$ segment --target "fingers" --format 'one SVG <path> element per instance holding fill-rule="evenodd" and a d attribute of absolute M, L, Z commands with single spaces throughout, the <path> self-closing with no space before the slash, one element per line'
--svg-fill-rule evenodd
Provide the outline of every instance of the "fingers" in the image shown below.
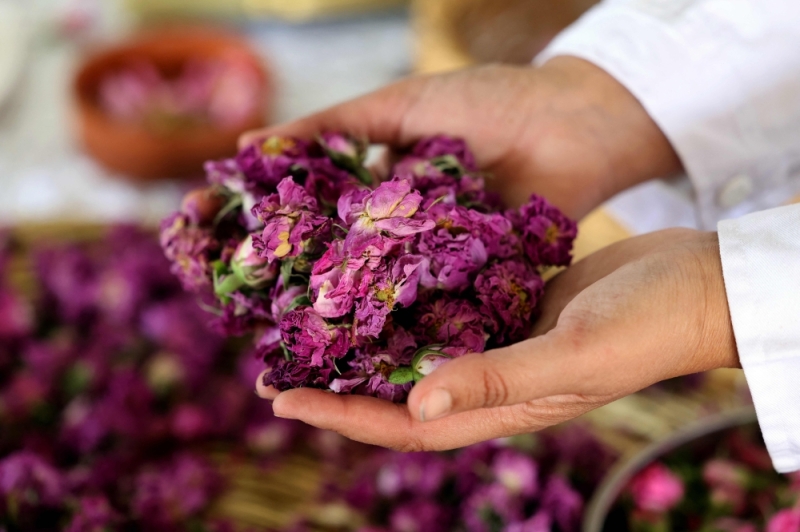
<path fill-rule="evenodd" d="M 431 421 L 455 414 L 476 409 L 515 405 L 550 396 L 574 393 L 584 389 L 585 377 L 598 370 L 592 357 L 583 356 L 584 350 L 579 342 L 573 341 L 565 334 L 557 332 L 525 341 L 512 346 L 483 353 L 467 355 L 448 362 L 423 379 L 412 389 L 407 405 L 413 417 L 421 421 Z"/>
<path fill-rule="evenodd" d="M 544 334 L 554 328 L 562 311 L 576 296 L 595 283 L 612 274 L 622 266 L 670 246 L 689 241 L 695 236 L 695 231 L 684 229 L 671 229 L 630 238 L 603 248 L 574 264 L 549 281 L 543 298 L 539 304 L 540 316 L 534 325 L 533 336 Z"/>
<path fill-rule="evenodd" d="M 244 133 L 239 140 L 240 148 L 273 135 L 312 138 L 319 133 L 327 131 L 344 131 L 356 137 L 367 137 L 372 142 L 402 146 L 414 140 L 403 138 L 403 118 L 409 107 L 417 98 L 422 86 L 418 78 L 409 78 L 355 99 L 348 101 L 302 119 L 260 130 Z"/>
<path fill-rule="evenodd" d="M 422 423 L 412 417 L 406 406 L 371 397 L 338 395 L 320 390 L 308 389 L 296 389 L 280 393 L 273 404 L 274 413 L 280 417 L 297 419 L 319 428 L 336 431 L 344 436 L 364 443 L 382 446 L 406 452 L 452 449 L 491 439 L 536 431 L 578 416 L 600 405 L 599 403 L 576 400 L 571 397 L 556 397 L 521 405 L 474 411 L 451 416 L 437 421 Z"/>

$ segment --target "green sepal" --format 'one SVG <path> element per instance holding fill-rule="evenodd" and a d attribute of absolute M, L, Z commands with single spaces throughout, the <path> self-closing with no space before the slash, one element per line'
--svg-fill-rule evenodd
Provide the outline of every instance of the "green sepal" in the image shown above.
<path fill-rule="evenodd" d="M 234 194 L 230 199 L 222 208 L 215 217 L 213 221 L 213 225 L 214 227 L 218 226 L 221 221 L 230 213 L 239 207 L 242 206 L 243 202 L 242 196 L 238 194 Z"/>
<path fill-rule="evenodd" d="M 294 360 L 293 354 L 288 349 L 283 341 L 281 341 L 280 344 L 285 360 L 290 361 L 290 362 Z"/>
<path fill-rule="evenodd" d="M 221 282 L 219 277 L 215 277 L 214 291 L 217 296 L 221 298 L 225 297 L 227 300 L 227 295 L 237 290 L 246 284 L 242 278 L 234 272 L 229 273 L 231 274 L 225 276 Z"/>
<path fill-rule="evenodd" d="M 286 309 L 283 314 L 287 314 L 296 308 L 300 306 L 310 306 L 311 302 L 309 298 L 305 293 L 295 298 Z"/>
<path fill-rule="evenodd" d="M 290 280 L 292 276 L 294 261 L 292 260 L 286 260 L 281 263 L 280 274 L 283 280 L 283 286 L 284 290 L 288 290 L 290 284 Z"/>
<path fill-rule="evenodd" d="M 397 367 L 389 376 L 388 381 L 393 384 L 400 385 L 405 384 L 409 382 L 416 381 L 414 371 L 411 367 Z"/>

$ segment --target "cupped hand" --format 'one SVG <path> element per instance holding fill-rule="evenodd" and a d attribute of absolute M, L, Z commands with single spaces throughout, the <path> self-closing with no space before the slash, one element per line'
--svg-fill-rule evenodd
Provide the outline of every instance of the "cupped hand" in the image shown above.
<path fill-rule="evenodd" d="M 725 293 L 716 234 L 685 230 L 668 230 L 627 240 L 599 251 L 558 275 L 549 283 L 533 337 L 516 345 L 452 360 L 419 382 L 412 390 L 407 405 L 397 405 L 376 398 L 338 395 L 314 389 L 295 389 L 277 394 L 273 404 L 275 414 L 336 431 L 352 439 L 405 451 L 452 449 L 484 440 L 539 430 L 575 417 L 659 381 L 673 377 L 723 367 L 739 367 Z"/>
<path fill-rule="evenodd" d="M 497 177 L 487 185 L 498 191 L 511 206 L 521 204 L 534 192 L 544 196 L 570 216 L 580 218 L 610 196 L 641 181 L 679 171 L 680 164 L 670 144 L 636 99 L 607 73 L 585 61 L 570 57 L 557 57 L 541 67 L 488 66 L 441 75 L 411 77 L 364 96 L 294 122 L 246 134 L 239 143 L 243 146 L 274 134 L 310 138 L 324 131 L 343 131 L 400 149 L 423 137 L 442 134 L 464 138 L 475 153 L 478 166 Z"/>

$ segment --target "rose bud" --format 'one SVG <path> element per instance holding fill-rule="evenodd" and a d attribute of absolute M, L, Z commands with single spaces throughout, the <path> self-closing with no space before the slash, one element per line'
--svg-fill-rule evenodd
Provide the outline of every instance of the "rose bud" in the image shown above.
<path fill-rule="evenodd" d="M 231 262 L 231 268 L 235 276 L 245 285 L 251 288 L 259 289 L 264 287 L 277 278 L 278 270 L 278 262 L 270 264 L 268 260 L 259 256 L 253 246 L 253 238 L 250 234 L 246 239 L 241 242 L 234 253 Z"/>
<path fill-rule="evenodd" d="M 452 357 L 438 350 L 427 350 L 418 358 L 415 357 L 414 363 L 412 363 L 412 367 L 419 375 L 424 376 L 428 375 L 446 362 L 450 360 Z"/>
<path fill-rule="evenodd" d="M 360 140 L 338 133 L 325 133 L 318 137 L 318 142 L 326 153 L 335 164 L 355 174 L 357 178 L 366 184 L 372 184 L 373 178 L 369 171 L 364 167 L 364 162 L 366 158 L 368 144 L 365 140 Z"/>
<path fill-rule="evenodd" d="M 425 376 L 430 374 L 440 366 L 449 360 L 464 353 L 460 351 L 454 355 L 446 353 L 440 348 L 424 347 L 415 353 L 410 367 L 399 367 L 391 373 L 388 380 L 393 384 L 404 384 L 412 381 L 417 382 Z"/>
<path fill-rule="evenodd" d="M 206 188 L 199 188 L 191 191 L 184 196 L 181 206 L 181 213 L 185 214 L 194 225 L 201 226 L 207 226 L 212 224 L 227 202 L 227 198 L 223 195 L 217 187 L 208 187 Z"/>
<path fill-rule="evenodd" d="M 366 150 L 367 146 L 366 142 L 354 139 L 339 133 L 324 133 L 319 137 L 319 142 L 331 158 L 345 158 L 354 164 L 362 164 L 366 156 Z"/>

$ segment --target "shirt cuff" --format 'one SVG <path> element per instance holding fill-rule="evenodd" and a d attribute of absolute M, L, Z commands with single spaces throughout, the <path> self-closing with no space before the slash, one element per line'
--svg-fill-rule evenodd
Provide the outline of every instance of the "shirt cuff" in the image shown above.
<path fill-rule="evenodd" d="M 724 278 L 733 327 L 741 363 L 750 388 L 763 436 L 776 470 L 783 473 L 800 470 L 800 274 L 800 205 L 794 205 L 748 215 L 740 219 L 721 222 L 718 229 Z"/>
<path fill-rule="evenodd" d="M 726 7 L 728 0 L 676 0 L 669 2 L 638 0 L 606 0 L 593 8 L 560 35 L 534 60 L 538 65 L 557 55 L 571 55 L 591 62 L 612 75 L 637 98 L 673 145 L 694 185 L 700 227 L 714 228 L 718 220 L 780 205 L 800 191 L 800 130 L 788 126 L 796 124 L 795 111 L 800 115 L 800 106 L 777 102 L 774 95 L 800 91 L 800 62 L 795 51 L 800 45 L 800 33 L 784 31 L 786 16 L 800 17 L 800 3 L 788 14 L 785 1 L 742 2 L 748 9 L 731 10 Z"/>

